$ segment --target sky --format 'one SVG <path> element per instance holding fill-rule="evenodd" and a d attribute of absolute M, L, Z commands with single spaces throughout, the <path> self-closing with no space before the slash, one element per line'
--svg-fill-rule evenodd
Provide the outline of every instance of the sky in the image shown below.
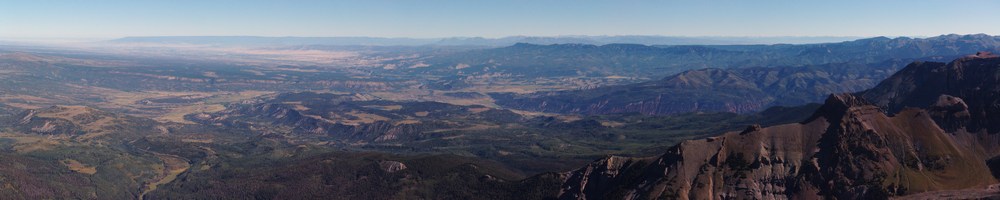
<path fill-rule="evenodd" d="M 451 37 L 555 36 L 566 35 L 647 35 L 680 36 L 929 36 L 954 33 L 961 34 L 984 33 L 999 36 L 1000 1 L 916 0 L 903 1 L 887 0 L 874 1 L 842 0 L 831 1 L 795 0 L 716 0 L 624 0 L 594 1 L 520 0 L 498 1 L 472 0 L 390 0 L 324 1 L 295 0 L 273 1 L 243 0 L 159 0 L 65 0 L 0 0 L 0 38 L 113 38 L 131 36 L 355 36 L 424 38 Z"/>

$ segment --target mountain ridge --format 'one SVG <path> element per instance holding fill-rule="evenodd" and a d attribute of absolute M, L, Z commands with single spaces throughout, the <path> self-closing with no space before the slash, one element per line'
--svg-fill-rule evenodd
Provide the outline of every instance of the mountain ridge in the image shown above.
<path fill-rule="evenodd" d="M 843 63 L 813 66 L 791 67 L 768 67 L 733 69 L 724 69 L 710 68 L 687 71 L 658 80 L 620 86 L 611 86 L 584 90 L 545 92 L 518 95 L 514 94 L 491 93 L 497 104 L 510 108 L 558 113 L 601 114 L 634 112 L 649 115 L 665 115 L 689 112 L 723 112 L 746 113 L 759 111 L 771 106 L 788 106 L 822 101 L 825 95 L 831 93 L 860 91 L 869 88 L 905 64 L 904 60 L 890 60 L 874 64 Z"/>
<path fill-rule="evenodd" d="M 784 36 L 762 37 L 721 37 L 672 36 L 634 35 L 623 35 L 621 36 L 511 36 L 495 38 L 473 37 L 446 37 L 424 38 L 348 36 L 329 37 L 267 36 L 133 36 L 114 39 L 107 41 L 114 43 L 172 43 L 232 45 L 361 45 L 388 46 L 419 46 L 423 45 L 442 46 L 507 46 L 519 43 L 550 44 L 575 43 L 586 44 L 598 44 L 631 43 L 651 45 L 694 45 L 757 44 L 794 43 L 796 44 L 809 43 L 837 42 L 861 38 L 846 36 L 842 37 L 828 36 Z"/>
<path fill-rule="evenodd" d="M 922 109 L 933 106 L 929 103 L 919 107 L 894 108 L 877 98 L 881 88 L 899 88 L 897 79 L 914 76 L 921 77 L 920 72 L 953 73 L 967 68 L 976 70 L 977 74 L 992 72 L 985 75 L 948 76 L 942 80 L 953 80 L 959 77 L 975 78 L 967 81 L 973 83 L 997 79 L 993 76 L 1000 71 L 1000 59 L 980 56 L 971 56 L 958 59 L 945 65 L 915 62 L 870 90 L 854 94 L 831 95 L 812 117 L 800 123 L 763 127 L 751 127 L 741 132 L 730 132 L 718 137 L 682 142 L 660 157 L 648 158 L 631 158 L 611 157 L 597 161 L 583 168 L 571 172 L 560 193 L 560 199 L 597 199 L 616 198 L 639 199 L 672 198 L 768 198 L 810 199 L 815 198 L 877 199 L 935 191 L 984 187 L 997 183 L 996 179 L 986 175 L 996 170 L 987 166 L 986 160 L 992 160 L 998 152 L 982 151 L 998 145 L 995 140 L 983 141 L 962 133 L 949 132 L 939 127 L 934 112 Z M 989 102 L 998 100 L 997 91 L 990 88 L 978 93 L 961 93 L 957 98 L 975 102 Z M 940 96 L 933 90 L 912 90 L 918 92 L 904 93 L 902 97 Z M 941 102 L 932 104 L 940 106 L 962 105 L 961 101 L 943 97 Z M 996 123 L 990 116 L 970 116 L 970 122 L 961 125 L 974 125 L 977 118 Z M 988 137 L 988 130 L 971 134 Z M 971 87 L 964 83 L 950 89 Z"/>
<path fill-rule="evenodd" d="M 653 45 L 619 44 L 596 45 L 582 44 L 561 44 L 543 45 L 523 43 L 497 48 L 472 49 L 467 51 L 451 52 L 387 61 L 383 64 L 393 66 L 385 72 L 436 77 L 422 83 L 431 89 L 455 90 L 485 87 L 497 83 L 542 83 L 550 85 L 572 84 L 561 90 L 584 89 L 605 86 L 629 84 L 655 80 L 687 71 L 708 68 L 731 69 L 833 65 L 845 63 L 860 64 L 872 64 L 899 59 L 902 65 L 914 60 L 945 61 L 977 51 L 1000 51 L 1000 37 L 985 35 L 945 35 L 927 38 L 864 39 L 835 43 L 788 45 Z M 823 100 L 821 95 L 814 97 L 817 101 Z M 885 77 L 877 77 L 875 82 Z M 831 91 L 836 92 L 854 92 L 850 91 Z M 402 67 L 398 66 L 420 66 L 416 67 Z M 862 89 L 872 85 L 865 85 Z"/>

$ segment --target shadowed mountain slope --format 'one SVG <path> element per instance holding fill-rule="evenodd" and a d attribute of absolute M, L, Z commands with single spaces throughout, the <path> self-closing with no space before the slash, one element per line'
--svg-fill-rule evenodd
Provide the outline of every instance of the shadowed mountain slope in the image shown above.
<path fill-rule="evenodd" d="M 600 114 L 619 113 L 639 113 L 647 115 L 661 115 L 691 112 L 723 112 L 746 113 L 759 111 L 772 106 L 788 106 L 822 101 L 824 96 L 831 93 L 857 92 L 871 87 L 906 64 L 901 59 L 882 62 L 869 64 L 846 63 L 798 67 L 768 67 L 733 69 L 703 69 L 688 71 L 659 80 L 620 86 L 613 86 L 584 90 L 533 93 L 520 95 L 516 94 L 492 94 L 497 104 L 512 108 L 537 111 L 559 113 Z"/>
<path fill-rule="evenodd" d="M 800 123 L 766 127 L 752 126 L 743 131 L 727 133 L 719 137 L 683 142 L 659 157 L 643 158 L 608 157 L 570 173 L 560 192 L 560 199 L 641 199 L 674 198 L 707 199 L 711 198 L 808 199 L 831 197 L 850 199 L 876 199 L 934 191 L 979 188 L 996 183 L 987 161 L 996 155 L 997 140 L 983 124 L 997 124 L 990 106 L 978 107 L 973 105 L 997 105 L 996 74 L 1000 73 L 1000 58 L 982 54 L 958 59 L 950 63 L 913 63 L 872 89 L 856 95 L 845 94 L 829 96 L 824 104 L 811 118 Z M 942 124 L 966 129 L 942 129 L 937 124 Z M 965 130 L 981 130 L 970 133 Z"/>

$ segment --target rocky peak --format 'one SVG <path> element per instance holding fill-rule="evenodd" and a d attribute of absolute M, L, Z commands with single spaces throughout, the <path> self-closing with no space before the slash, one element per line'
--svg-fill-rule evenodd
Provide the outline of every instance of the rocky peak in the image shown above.
<path fill-rule="evenodd" d="M 656 160 L 633 159 L 623 165 L 613 165 L 618 159 L 603 159 L 569 174 L 560 197 L 566 199 L 716 199 L 814 199 L 823 198 L 848 199 L 880 199 L 929 191 L 977 187 L 996 183 L 985 161 L 1000 154 L 995 136 L 977 132 L 985 128 L 992 134 L 1000 130 L 1000 82 L 1000 59 L 987 52 L 958 59 L 949 64 L 928 62 L 913 63 L 872 89 L 856 94 L 831 94 L 809 120 L 800 123 L 765 127 L 751 126 L 744 130 L 702 140 L 686 141 L 672 148 Z M 964 127 L 974 134 L 955 132 Z M 958 180 L 946 177 L 965 177 Z"/>
<path fill-rule="evenodd" d="M 872 105 L 862 98 L 846 93 L 841 94 L 831 94 L 825 101 L 825 106 L 832 107 L 841 108 L 845 108 L 861 106 Z"/>
<path fill-rule="evenodd" d="M 949 132 L 953 132 L 957 130 L 967 123 L 971 116 L 968 105 L 960 98 L 942 94 L 935 103 L 928 108 L 928 112 L 941 127 L 943 129 Z"/>
<path fill-rule="evenodd" d="M 971 57 L 978 58 L 995 58 L 999 56 L 987 51 L 979 51 L 981 52 L 977 52 L 975 55 L 971 55 Z"/>
<path fill-rule="evenodd" d="M 898 112 L 908 107 L 919 108 L 928 108 L 938 114 L 936 119 L 946 121 L 937 121 L 943 128 L 957 130 L 955 126 L 966 127 L 968 132 L 977 132 L 985 130 L 990 133 L 1000 133 L 1000 105 L 1000 73 L 1000 57 L 989 52 L 980 52 L 975 54 L 957 59 L 949 63 L 923 62 L 915 62 L 882 82 L 875 87 L 858 94 L 878 106 L 884 108 L 890 113 Z M 962 113 L 948 113 L 957 109 L 953 106 L 967 107 L 969 118 L 960 124 L 950 124 L 959 122 L 953 117 L 945 117 L 945 115 Z"/>
<path fill-rule="evenodd" d="M 829 95 L 824 104 L 807 120 L 804 122 L 810 122 L 821 117 L 833 123 L 840 120 L 850 113 L 862 114 L 880 111 L 880 109 L 874 106 L 866 100 L 860 97 L 847 93 L 841 94 L 833 94 Z"/>
<path fill-rule="evenodd" d="M 955 66 L 960 66 L 965 62 L 967 62 L 975 60 L 987 59 L 998 58 L 999 56 L 988 51 L 980 51 L 976 53 L 964 56 L 950 63 L 950 65 Z"/>
<path fill-rule="evenodd" d="M 750 133 L 760 131 L 762 128 L 762 126 L 758 124 L 754 124 L 749 126 L 740 133 L 741 135 Z"/>

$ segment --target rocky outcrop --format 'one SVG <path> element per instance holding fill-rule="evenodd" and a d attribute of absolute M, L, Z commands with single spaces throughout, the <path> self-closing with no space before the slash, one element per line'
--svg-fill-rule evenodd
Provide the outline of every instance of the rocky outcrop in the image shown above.
<path fill-rule="evenodd" d="M 831 96 L 813 118 L 804 122 L 728 133 L 718 137 L 683 142 L 658 158 L 630 158 L 612 157 L 599 161 L 571 173 L 564 185 L 560 199 L 701 199 L 724 198 L 751 199 L 809 199 L 823 197 L 831 197 L 851 199 L 878 198 L 927 191 L 983 186 L 996 182 L 993 178 L 980 176 L 990 171 L 982 162 L 982 158 L 970 153 L 974 150 L 958 145 L 949 135 L 935 126 L 928 113 L 918 110 L 906 110 L 892 117 L 883 114 L 878 107 L 866 103 L 860 98 L 847 94 Z M 958 182 L 947 177 L 967 177 Z"/>
<path fill-rule="evenodd" d="M 400 162 L 396 161 L 383 161 L 379 162 L 379 164 L 380 168 L 384 171 L 389 173 L 393 173 L 402 170 L 407 169 L 406 165 Z"/>
<path fill-rule="evenodd" d="M 928 111 L 937 123 L 944 129 L 949 132 L 954 132 L 963 127 L 968 123 L 971 116 L 968 105 L 960 98 L 944 94 L 942 94 L 935 103 L 928 108 Z"/>
<path fill-rule="evenodd" d="M 946 129 L 953 130 L 964 127 L 967 132 L 974 133 L 979 132 L 1000 133 L 1000 87 L 1000 58 L 988 52 L 980 52 L 976 54 L 957 59 L 949 63 L 923 62 L 914 63 L 869 90 L 860 93 L 860 95 L 892 113 L 910 107 L 929 108 L 931 112 L 943 120 L 938 120 L 939 124 Z M 966 112 L 969 116 L 965 117 Z"/>
<path fill-rule="evenodd" d="M 993 124 L 998 124 L 996 108 L 1000 99 L 996 74 L 1000 71 L 1000 59 L 983 53 L 946 63 L 915 62 L 872 89 L 855 95 L 849 94 L 830 95 L 812 117 L 800 123 L 765 127 L 751 127 L 739 132 L 730 132 L 718 137 L 683 142 L 657 158 L 628 158 L 614 157 L 598 161 L 569 173 L 558 198 L 565 199 L 810 199 L 826 198 L 849 199 L 883 199 L 893 196 L 938 194 L 944 191 L 974 188 L 984 188 L 997 182 L 993 175 L 997 174 L 1000 141 L 991 129 Z"/>

